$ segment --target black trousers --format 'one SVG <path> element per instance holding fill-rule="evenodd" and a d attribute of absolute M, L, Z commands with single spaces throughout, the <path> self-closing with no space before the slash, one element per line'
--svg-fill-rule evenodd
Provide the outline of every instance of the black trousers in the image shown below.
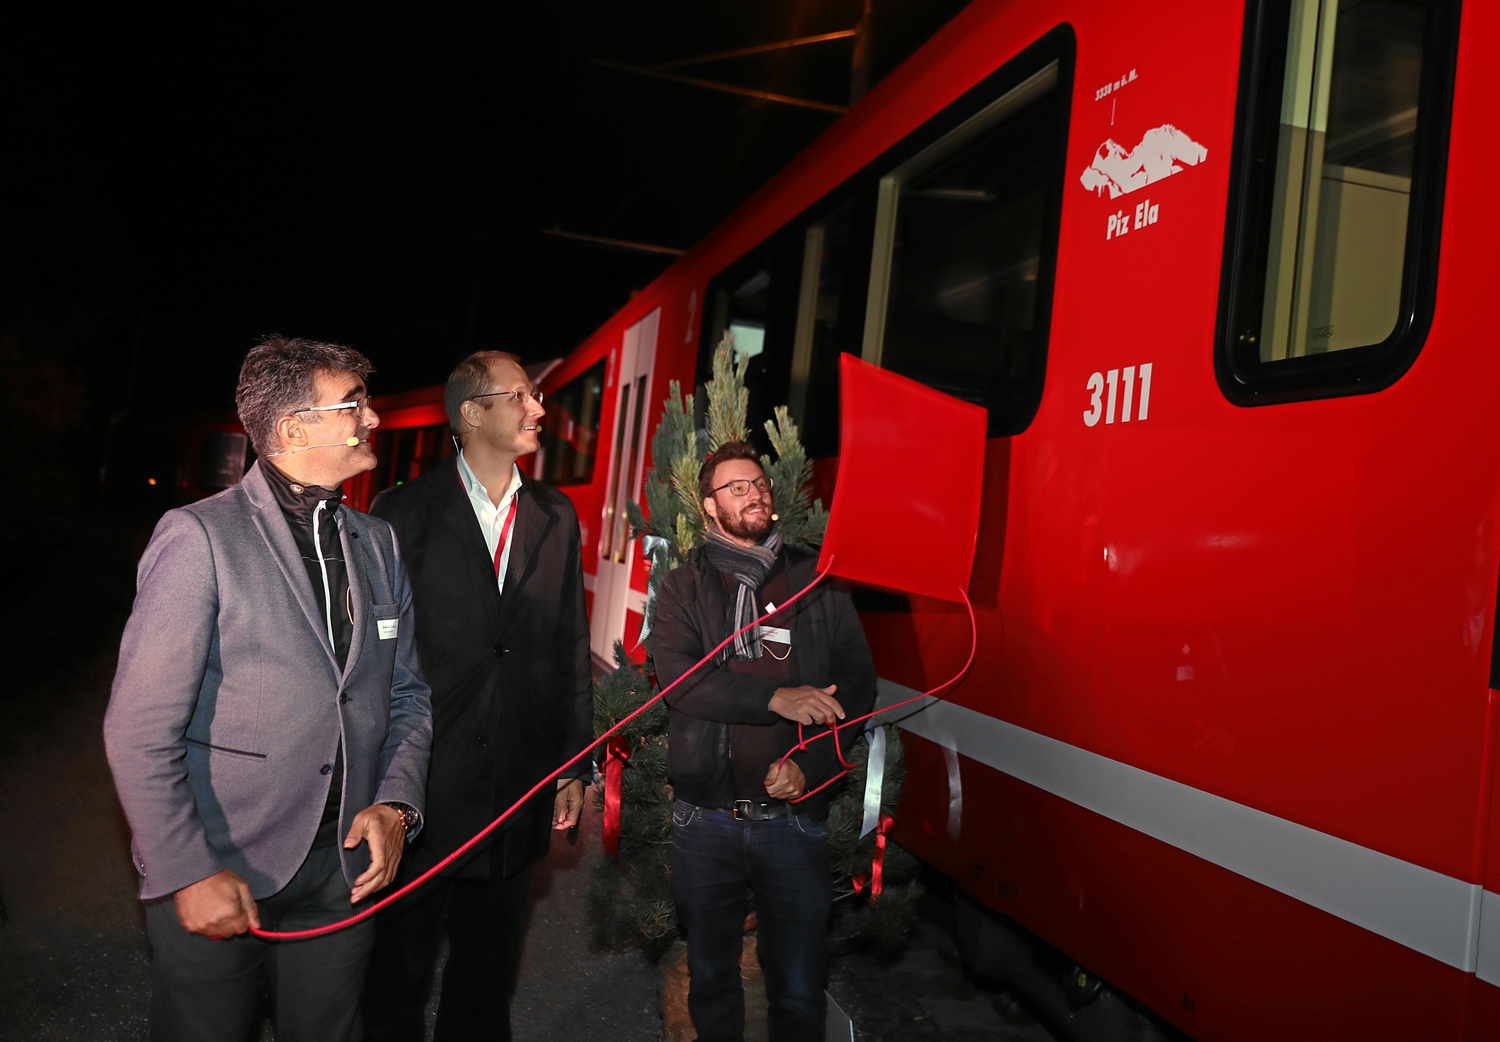
<path fill-rule="evenodd" d="M 218 941 L 182 929 L 171 897 L 146 902 L 147 931 L 152 950 L 150 1024 L 151 1042 L 244 1042 L 252 1037 L 262 977 L 270 994 L 277 1042 L 344 1042 L 357 1036 L 358 1001 L 376 928 L 369 920 L 324 937 L 288 942 L 263 941 L 249 934 Z M 256 902 L 263 929 L 293 931 L 329 924 L 352 914 L 350 888 L 343 875 L 337 845 L 312 850 L 292 880 L 278 893 Z"/>
<path fill-rule="evenodd" d="M 450 896 L 446 925 L 449 953 L 443 976 L 434 1042 L 510 1042 L 510 1005 L 520 961 L 523 927 L 532 874 L 532 865 L 508 877 L 484 880 L 437 878 L 376 916 L 376 939 L 364 999 L 365 1042 L 422 1042 L 425 983 L 432 968 L 444 895 Z"/>

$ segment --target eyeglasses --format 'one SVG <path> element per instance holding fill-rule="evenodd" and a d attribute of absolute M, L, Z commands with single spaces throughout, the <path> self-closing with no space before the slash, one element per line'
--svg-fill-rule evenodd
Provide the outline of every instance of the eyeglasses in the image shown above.
<path fill-rule="evenodd" d="M 739 479 L 732 481 L 711 490 L 711 495 L 727 488 L 734 497 L 742 497 L 747 495 L 752 484 L 759 491 L 764 494 L 769 494 L 774 486 L 773 480 L 768 477 L 764 477 L 754 481 Z"/>
<path fill-rule="evenodd" d="M 363 410 L 369 408 L 372 396 L 367 394 L 355 400 L 340 402 L 326 405 L 314 406 L 293 410 L 293 414 L 310 411 L 321 412 L 329 412 L 347 410 Z"/>
<path fill-rule="evenodd" d="M 494 396 L 511 396 L 516 403 L 524 403 L 528 398 L 540 405 L 544 398 L 544 393 L 540 390 L 518 391 L 508 391 L 490 392 L 472 396 L 471 400 Z"/>

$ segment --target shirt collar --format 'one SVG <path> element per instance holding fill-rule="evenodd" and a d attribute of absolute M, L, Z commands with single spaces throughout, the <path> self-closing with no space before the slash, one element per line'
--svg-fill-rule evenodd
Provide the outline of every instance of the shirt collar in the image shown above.
<path fill-rule="evenodd" d="M 492 508 L 498 509 L 489 499 L 488 490 L 477 478 L 468 464 L 461 448 L 458 453 L 458 473 L 470 498 L 482 499 L 491 504 Z M 508 499 L 520 492 L 522 487 L 521 473 L 517 464 L 513 463 L 510 489 L 501 501 L 502 504 Z"/>

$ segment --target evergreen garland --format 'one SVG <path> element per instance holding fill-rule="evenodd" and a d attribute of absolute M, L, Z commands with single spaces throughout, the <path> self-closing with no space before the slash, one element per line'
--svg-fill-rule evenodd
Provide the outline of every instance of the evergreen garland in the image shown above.
<path fill-rule="evenodd" d="M 644 666 L 634 661 L 621 643 L 615 643 L 615 668 L 601 676 L 595 687 L 595 733 L 600 735 L 655 695 L 649 635 L 654 622 L 655 596 L 668 572 L 684 563 L 692 549 L 706 541 L 707 527 L 697 490 L 698 471 L 711 450 L 730 440 L 747 440 L 748 389 L 743 385 L 749 357 L 734 359 L 733 334 L 728 332 L 715 350 L 707 392 L 706 432 L 694 428 L 695 400 L 673 381 L 651 444 L 652 465 L 644 475 L 645 512 L 634 501 L 626 504 L 631 527 L 649 561 L 649 590 L 642 633 L 647 656 Z M 601 860 L 594 868 L 588 900 L 596 946 L 641 943 L 654 958 L 672 944 L 677 924 L 670 879 L 672 789 L 666 774 L 668 711 L 660 702 L 621 732 L 631 749 L 622 773 L 620 856 Z M 912 923 L 921 891 L 915 858 L 888 842 L 884 870 L 886 888 L 874 905 L 853 886 L 852 877 L 869 873 L 876 846 L 875 833 L 859 838 L 869 746 L 862 737 L 849 756 L 855 767 L 829 811 L 830 856 L 836 875 L 834 897 L 856 906 L 844 935 L 890 951 L 900 947 Z M 783 540 L 807 548 L 820 546 L 829 516 L 820 501 L 809 498 L 812 468 L 786 406 L 777 407 L 765 427 L 776 457 L 762 461 L 773 482 Z M 893 726 L 888 730 L 881 810 L 893 814 L 904 778 L 902 744 Z"/>

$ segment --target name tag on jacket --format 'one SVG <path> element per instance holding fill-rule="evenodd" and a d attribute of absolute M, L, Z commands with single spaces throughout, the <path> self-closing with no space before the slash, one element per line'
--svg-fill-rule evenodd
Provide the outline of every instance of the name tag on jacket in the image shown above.
<path fill-rule="evenodd" d="M 398 627 L 399 619 L 377 619 L 377 625 L 379 638 L 383 640 L 396 638 L 398 633 Z"/>

